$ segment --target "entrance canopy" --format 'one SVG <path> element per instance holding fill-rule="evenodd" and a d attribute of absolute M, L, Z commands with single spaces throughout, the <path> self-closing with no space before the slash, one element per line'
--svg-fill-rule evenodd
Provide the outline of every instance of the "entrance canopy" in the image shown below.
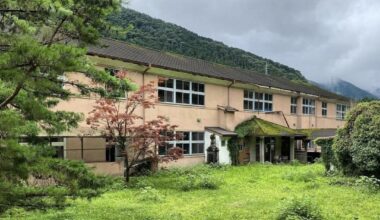
<path fill-rule="evenodd" d="M 240 124 L 236 126 L 235 131 L 238 135 L 239 137 L 252 136 L 250 135 L 259 136 L 277 136 L 300 137 L 304 137 L 308 135 L 304 132 L 286 127 L 255 117 L 252 118 L 252 119 L 245 121 Z"/>

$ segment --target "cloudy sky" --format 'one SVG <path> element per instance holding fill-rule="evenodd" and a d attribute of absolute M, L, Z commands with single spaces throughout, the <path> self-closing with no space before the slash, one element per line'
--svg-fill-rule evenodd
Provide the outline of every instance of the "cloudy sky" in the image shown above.
<path fill-rule="evenodd" d="M 128 7 L 147 14 L 153 17 L 177 24 L 201 35 L 223 42 L 227 45 L 240 48 L 271 59 L 298 69 L 309 79 L 321 82 L 328 82 L 335 78 L 340 78 L 351 82 L 367 90 L 373 90 L 380 87 L 380 0 L 239 0 L 130 0 Z"/>

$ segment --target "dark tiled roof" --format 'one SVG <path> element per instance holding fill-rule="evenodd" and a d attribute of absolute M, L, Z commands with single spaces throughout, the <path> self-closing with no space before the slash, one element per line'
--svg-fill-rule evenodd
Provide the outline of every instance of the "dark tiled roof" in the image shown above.
<path fill-rule="evenodd" d="M 89 47 L 88 54 L 115 59 L 138 64 L 151 65 L 152 67 L 156 67 L 206 76 L 229 80 L 235 80 L 239 82 L 256 84 L 261 86 L 265 86 L 320 96 L 321 97 L 348 101 L 348 98 L 327 91 L 315 86 L 305 85 L 301 83 L 297 83 L 281 78 L 257 73 L 252 71 L 231 67 L 202 60 L 175 54 L 162 52 L 150 49 L 144 48 L 117 40 L 107 39 L 101 39 L 101 46 L 93 47 Z"/>

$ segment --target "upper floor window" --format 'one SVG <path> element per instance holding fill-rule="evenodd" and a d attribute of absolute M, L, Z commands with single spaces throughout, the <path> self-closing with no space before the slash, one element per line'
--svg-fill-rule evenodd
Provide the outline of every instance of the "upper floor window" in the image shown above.
<path fill-rule="evenodd" d="M 344 119 L 346 114 L 349 109 L 349 106 L 344 104 L 337 104 L 336 107 L 336 118 L 340 120 L 343 120 Z"/>
<path fill-rule="evenodd" d="M 316 114 L 315 113 L 315 100 L 311 99 L 303 98 L 303 106 L 302 111 L 303 109 L 303 114 L 310 115 Z"/>
<path fill-rule="evenodd" d="M 160 102 L 171 103 L 185 104 L 198 105 L 204 105 L 204 99 L 205 95 L 204 91 L 205 87 L 204 84 L 181 80 L 171 79 L 160 79 L 158 85 L 158 94 Z"/>
<path fill-rule="evenodd" d="M 181 132 L 182 136 L 181 140 L 169 141 L 164 145 L 159 147 L 159 154 L 162 155 L 166 155 L 169 149 L 175 146 L 183 149 L 183 154 L 188 155 L 199 154 L 203 154 L 204 152 L 204 132 Z"/>
<path fill-rule="evenodd" d="M 290 110 L 291 114 L 297 114 L 297 97 L 291 97 L 291 105 Z"/>
<path fill-rule="evenodd" d="M 273 110 L 273 98 L 272 94 L 262 93 L 258 93 L 251 91 L 244 90 L 244 109 L 247 110 L 262 111 L 269 112 Z"/>
<path fill-rule="evenodd" d="M 327 115 L 327 102 L 322 102 L 322 116 L 326 117 Z"/>

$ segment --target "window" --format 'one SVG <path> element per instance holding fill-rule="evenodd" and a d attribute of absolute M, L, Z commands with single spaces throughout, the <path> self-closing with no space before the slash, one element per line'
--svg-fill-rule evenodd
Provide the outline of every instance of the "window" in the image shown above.
<path fill-rule="evenodd" d="M 342 104 L 337 104 L 336 107 L 336 118 L 340 120 L 343 120 L 344 119 L 346 114 L 349 109 L 349 106 Z"/>
<path fill-rule="evenodd" d="M 182 136 L 181 140 L 170 141 L 165 144 L 164 145 L 159 147 L 159 154 L 162 155 L 166 155 L 169 149 L 175 146 L 181 148 L 182 148 L 183 152 L 184 155 L 203 154 L 204 152 L 204 132 L 181 132 Z"/>
<path fill-rule="evenodd" d="M 158 94 L 160 102 L 169 103 L 185 104 L 198 105 L 204 105 L 205 100 L 204 99 L 205 94 L 204 93 L 205 88 L 204 84 L 181 80 L 171 79 L 160 79 L 158 85 Z"/>
<path fill-rule="evenodd" d="M 256 93 L 252 91 L 249 91 L 245 90 L 244 93 L 244 109 L 247 110 L 261 111 L 265 112 L 269 112 L 273 110 L 273 98 L 272 94 L 262 93 Z"/>
<path fill-rule="evenodd" d="M 116 157 L 116 149 L 115 145 L 110 145 L 106 146 L 106 161 L 109 162 L 114 162 Z"/>
<path fill-rule="evenodd" d="M 297 114 L 297 97 L 291 97 L 291 108 L 290 110 L 291 114 Z"/>
<path fill-rule="evenodd" d="M 120 88 L 115 88 L 111 86 L 112 85 L 106 83 L 105 88 L 109 96 L 116 98 L 125 98 L 126 96 L 126 95 L 123 89 L 121 84 Z M 119 70 L 118 69 L 110 68 L 105 68 L 105 71 L 109 73 L 112 76 L 116 76 Z"/>
<path fill-rule="evenodd" d="M 315 113 L 315 100 L 311 99 L 309 99 L 303 98 L 303 114 L 310 115 L 316 114 Z"/>
<path fill-rule="evenodd" d="M 326 102 L 322 102 L 322 116 L 326 117 L 327 115 L 327 103 Z"/>

